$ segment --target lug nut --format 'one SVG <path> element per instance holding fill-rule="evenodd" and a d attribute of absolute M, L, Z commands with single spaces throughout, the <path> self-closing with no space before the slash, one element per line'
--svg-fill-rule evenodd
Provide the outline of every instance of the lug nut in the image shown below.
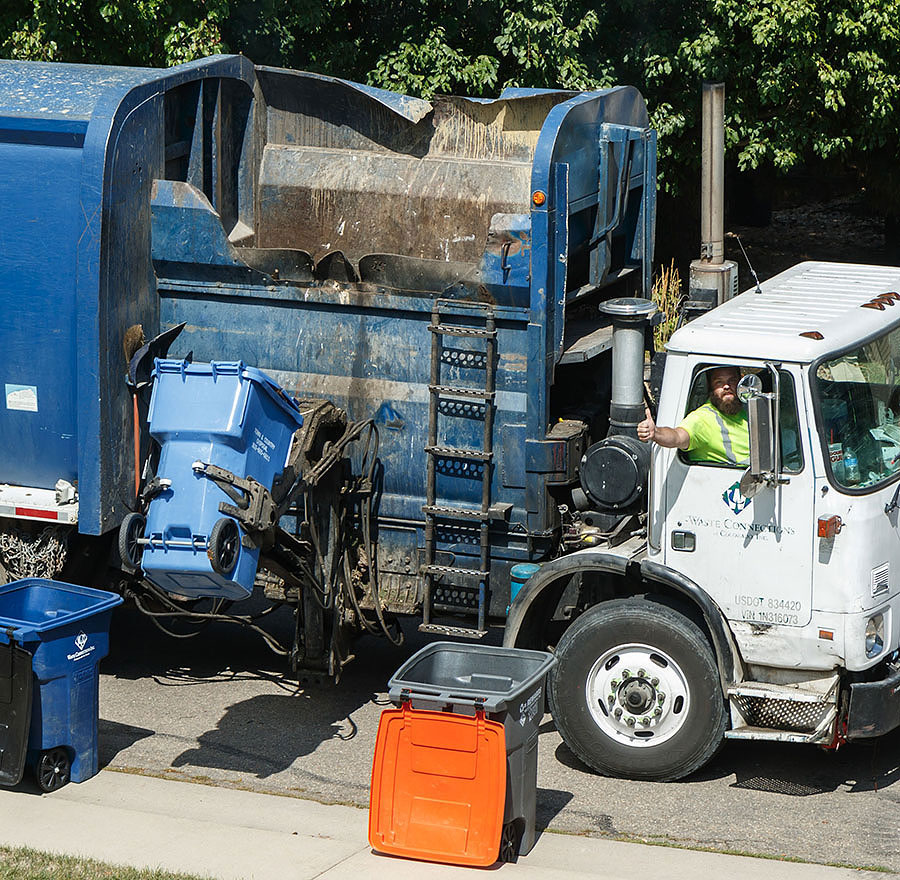
<path fill-rule="evenodd" d="M 611 706 L 615 701 L 615 694 L 610 694 L 608 697 L 608 701 Z"/>
<path fill-rule="evenodd" d="M 645 678 L 646 676 L 646 671 L 643 669 L 639 669 L 637 675 L 640 678 Z"/>
<path fill-rule="evenodd" d="M 659 685 L 659 679 L 655 677 L 651 679 L 651 685 L 655 687 Z"/>
<path fill-rule="evenodd" d="M 619 679 L 613 678 L 610 683 L 611 687 L 615 688 L 619 687 L 620 683 Z"/>
<path fill-rule="evenodd" d="M 660 692 L 658 695 L 658 701 L 661 705 L 665 700 L 666 696 L 665 693 Z"/>
<path fill-rule="evenodd" d="M 662 709 L 658 706 L 654 711 L 654 713 L 653 713 L 655 717 L 660 717 L 662 714 Z"/>
<path fill-rule="evenodd" d="M 631 716 L 627 716 L 625 720 L 627 725 L 630 726 L 634 726 L 635 724 L 635 718 Z"/>
<path fill-rule="evenodd" d="M 622 709 L 620 708 L 616 708 L 614 712 L 614 716 L 616 719 L 620 719 L 623 713 Z"/>
<path fill-rule="evenodd" d="M 629 670 L 627 669 L 623 669 L 622 672 L 623 679 L 627 679 L 631 674 Z"/>
<path fill-rule="evenodd" d="M 645 725 L 649 725 L 651 722 L 651 718 L 646 716 L 641 719 L 641 723 Z"/>

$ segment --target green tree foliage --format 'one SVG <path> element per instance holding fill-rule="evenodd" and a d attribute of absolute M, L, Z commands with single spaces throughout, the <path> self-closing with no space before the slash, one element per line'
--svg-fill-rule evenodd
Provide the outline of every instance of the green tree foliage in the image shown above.
<path fill-rule="evenodd" d="M 712 0 L 692 2 L 661 15 L 650 0 L 637 0 L 630 6 L 634 16 L 651 22 L 649 29 L 632 31 L 622 67 L 638 81 L 643 80 L 661 136 L 661 163 L 684 169 L 695 163 L 699 112 L 698 83 L 705 78 L 726 82 L 726 148 L 742 170 L 765 168 L 784 171 L 814 159 L 859 163 L 864 156 L 896 151 L 899 124 L 893 111 L 900 67 L 900 4 L 895 0 Z"/>
<path fill-rule="evenodd" d="M 699 85 L 703 78 L 726 81 L 727 151 L 741 169 L 787 170 L 810 160 L 836 160 L 882 178 L 896 165 L 899 114 L 894 111 L 900 74 L 900 0 L 615 0 L 601 5 L 588 0 L 416 0 L 402 3 L 378 0 L 6 0 L 0 7 L 0 54 L 7 57 L 156 66 L 176 64 L 217 52 L 243 52 L 258 63 L 316 70 L 426 97 L 446 91 L 487 97 L 507 85 L 575 89 L 599 88 L 618 82 L 634 84 L 646 95 L 660 138 L 660 168 L 671 191 L 696 182 Z"/>
<path fill-rule="evenodd" d="M 208 0 L 204 3 L 169 3 L 164 0 L 111 0 L 96 2 L 77 0 L 6 0 L 6 9 L 0 16 L 0 49 L 5 57 L 11 58 L 126 65 L 163 66 L 179 63 L 223 51 L 225 47 L 220 28 L 229 15 L 229 0 Z"/>

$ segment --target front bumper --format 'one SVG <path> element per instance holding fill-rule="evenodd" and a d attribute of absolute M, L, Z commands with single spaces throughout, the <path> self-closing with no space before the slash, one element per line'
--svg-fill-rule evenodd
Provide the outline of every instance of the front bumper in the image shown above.
<path fill-rule="evenodd" d="M 890 665 L 884 678 L 874 682 L 860 682 L 851 684 L 846 738 L 850 740 L 876 737 L 900 727 L 900 666 Z"/>

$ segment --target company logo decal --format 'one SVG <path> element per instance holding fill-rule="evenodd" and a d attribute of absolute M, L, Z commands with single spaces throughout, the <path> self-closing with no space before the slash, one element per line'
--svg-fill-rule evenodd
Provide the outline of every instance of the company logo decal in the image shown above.
<path fill-rule="evenodd" d="M 88 646 L 88 635 L 83 631 L 79 631 L 74 640 L 77 651 L 66 656 L 69 661 L 76 661 L 84 658 L 94 652 L 96 646 L 92 645 Z"/>
<path fill-rule="evenodd" d="M 537 717 L 539 710 L 543 705 L 541 701 L 542 689 L 538 688 L 520 707 L 520 716 L 519 723 L 523 728 L 528 723 L 533 721 Z"/>
<path fill-rule="evenodd" d="M 743 496 L 740 490 L 740 483 L 736 482 L 723 492 L 722 498 L 726 505 L 735 515 L 739 515 L 751 502 L 750 498 Z"/>

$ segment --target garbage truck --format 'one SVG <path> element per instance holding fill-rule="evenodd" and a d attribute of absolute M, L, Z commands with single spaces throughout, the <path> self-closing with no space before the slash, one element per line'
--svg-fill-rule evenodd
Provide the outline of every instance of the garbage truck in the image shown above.
<path fill-rule="evenodd" d="M 243 57 L 219 56 L 164 71 L 0 61 L 0 184 L 9 240 L 0 257 L 5 407 L 0 413 L 0 555 L 7 577 L 43 576 L 112 584 L 158 622 L 184 627 L 217 619 L 253 627 L 293 666 L 339 674 L 360 631 L 402 639 L 402 622 L 441 637 L 478 639 L 502 626 L 505 645 L 557 651 L 547 695 L 557 727 L 575 754 L 600 773 L 656 780 L 679 779 L 705 764 L 728 736 L 829 745 L 884 732 L 900 724 L 892 562 L 898 553 L 895 368 L 900 272 L 810 263 L 738 297 L 684 327 L 669 343 L 657 417 L 670 425 L 703 400 L 705 376 L 714 365 L 735 364 L 743 370 L 753 452 L 750 469 L 693 464 L 678 451 L 652 449 L 635 436 L 648 402 L 643 371 L 654 310 L 649 300 L 655 227 L 655 138 L 641 94 L 629 86 L 584 93 L 508 88 L 495 100 L 438 97 L 428 102 L 321 75 L 255 66 Z M 294 642 L 282 645 L 239 603 L 250 594 L 294 612 Z"/>

